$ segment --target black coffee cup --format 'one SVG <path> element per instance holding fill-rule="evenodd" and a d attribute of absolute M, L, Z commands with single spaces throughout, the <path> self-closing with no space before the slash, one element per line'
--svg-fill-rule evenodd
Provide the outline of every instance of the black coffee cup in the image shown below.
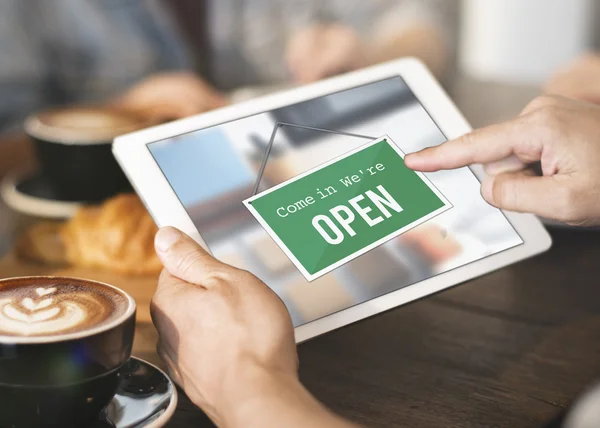
<path fill-rule="evenodd" d="M 25 277 L 0 280 L 0 427 L 21 428 L 87 427 L 93 425 L 115 394 L 121 379 L 120 371 L 131 355 L 134 335 L 136 306 L 134 300 L 126 293 L 110 285 L 82 279 L 55 277 Z"/>
<path fill-rule="evenodd" d="M 29 117 L 25 122 L 24 129 L 34 144 L 43 177 L 53 189 L 58 198 L 65 201 L 86 202 L 100 202 L 119 193 L 131 191 L 131 186 L 113 156 L 111 150 L 111 143 L 115 137 L 143 128 L 149 124 L 136 115 L 120 109 L 104 107 L 71 107 L 46 111 Z"/>

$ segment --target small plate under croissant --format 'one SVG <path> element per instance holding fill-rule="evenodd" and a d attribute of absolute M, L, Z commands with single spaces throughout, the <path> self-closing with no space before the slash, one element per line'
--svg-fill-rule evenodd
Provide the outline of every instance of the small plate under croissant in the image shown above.
<path fill-rule="evenodd" d="M 69 265 L 79 267 L 104 269 L 118 274 L 144 276 L 156 275 L 162 270 L 162 265 L 155 253 L 153 242 L 157 227 L 136 194 L 121 194 L 106 201 L 100 205 L 85 206 L 79 209 L 73 218 L 64 222 L 50 221 L 43 221 L 33 225 L 18 238 L 15 248 L 16 255 L 22 259 L 57 266 Z"/>
<path fill-rule="evenodd" d="M 158 274 L 163 267 L 154 251 L 153 241 L 157 228 L 136 194 L 123 193 L 133 191 L 111 153 L 111 142 L 116 136 L 155 124 L 133 113 L 110 106 L 76 106 L 69 108 L 61 108 L 35 114 L 26 120 L 24 128 L 34 146 L 40 167 L 37 175 L 25 179 L 15 176 L 13 181 L 4 180 L 0 188 L 0 193 L 6 204 L 14 210 L 28 216 L 49 218 L 74 216 L 64 222 L 44 220 L 30 227 L 18 238 L 14 253 L 20 258 L 49 265 L 99 269 L 125 275 L 149 276 Z M 230 101 L 235 104 L 282 88 L 276 87 L 254 87 L 241 89 L 230 94 Z M 34 181 L 43 190 L 18 188 L 27 180 Z M 109 199 L 105 198 L 118 193 L 122 193 Z"/>
<path fill-rule="evenodd" d="M 154 252 L 153 241 L 157 228 L 142 203 L 135 194 L 112 154 L 111 143 L 116 136 L 148 126 L 151 123 L 136 114 L 110 106 L 87 105 L 53 109 L 34 114 L 25 121 L 24 129 L 35 150 L 40 170 L 33 175 L 36 186 L 22 186 L 28 179 L 15 174 L 14 182 L 3 180 L 0 192 L 7 206 L 24 215 L 50 219 L 70 217 L 67 221 L 44 220 L 30 227 L 16 240 L 15 253 L 19 258 L 55 267 L 68 266 L 99 269 L 125 275 L 156 275 L 161 269 L 161 264 Z"/>

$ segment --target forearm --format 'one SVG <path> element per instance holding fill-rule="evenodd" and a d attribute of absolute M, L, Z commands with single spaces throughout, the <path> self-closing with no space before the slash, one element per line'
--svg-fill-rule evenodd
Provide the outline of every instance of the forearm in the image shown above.
<path fill-rule="evenodd" d="M 219 413 L 222 425 L 229 428 L 244 427 L 248 428 L 277 427 L 299 428 L 309 427 L 346 428 L 356 426 L 336 415 L 320 403 L 306 390 L 295 376 L 269 374 L 258 369 L 244 375 L 245 379 L 238 382 L 237 386 L 226 392 L 226 398 Z"/>
<path fill-rule="evenodd" d="M 438 77 L 442 73 L 447 61 L 447 53 L 445 44 L 438 31 L 431 27 L 420 25 L 415 25 L 395 34 L 388 35 L 384 38 L 375 41 L 371 47 L 368 61 L 371 65 L 403 57 L 412 56 L 421 59 Z"/>

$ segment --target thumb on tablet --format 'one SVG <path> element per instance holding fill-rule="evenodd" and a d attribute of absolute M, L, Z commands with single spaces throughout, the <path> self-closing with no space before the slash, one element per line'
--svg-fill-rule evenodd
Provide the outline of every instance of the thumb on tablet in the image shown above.
<path fill-rule="evenodd" d="M 550 176 L 537 176 L 532 172 L 527 170 L 512 173 L 506 173 L 486 178 L 482 184 L 481 192 L 484 199 L 489 203 L 499 208 L 510 211 L 531 213 L 545 217 L 560 220 L 567 215 L 569 188 Z"/>
<path fill-rule="evenodd" d="M 172 275 L 180 279 L 190 283 L 207 287 L 207 280 L 220 272 L 225 272 L 233 268 L 217 260 L 191 238 L 177 229 L 172 227 L 166 227 L 159 230 L 155 238 L 155 249 L 166 270 Z"/>

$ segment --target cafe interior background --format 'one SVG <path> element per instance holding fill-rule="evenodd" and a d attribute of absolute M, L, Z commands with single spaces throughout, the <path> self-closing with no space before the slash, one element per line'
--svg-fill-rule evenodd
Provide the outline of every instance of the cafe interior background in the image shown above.
<path fill-rule="evenodd" d="M 597 21 L 599 6 L 592 0 L 529 0 L 525 2 L 518 0 L 436 0 L 443 14 L 449 57 L 440 79 L 462 111 L 475 128 L 515 116 L 529 99 L 539 94 L 548 78 L 557 71 L 588 51 L 600 45 L 600 35 L 593 24 Z M 11 247 L 17 235 L 23 228 L 22 219 L 0 199 L 0 254 L 6 253 Z M 237 93 L 246 98 L 245 88 L 238 88 Z"/>
<path fill-rule="evenodd" d="M 439 7 L 437 18 L 442 24 L 448 58 L 444 73 L 438 73 L 442 82 L 475 128 L 513 116 L 540 92 L 547 80 L 560 69 L 597 45 L 592 16 L 596 15 L 597 7 L 593 0 L 444 0 L 435 0 L 429 4 Z M 446 270 L 465 257 L 476 257 L 461 251 L 461 240 L 481 240 L 476 226 L 471 227 L 464 236 L 454 236 L 455 247 L 436 251 L 425 249 L 421 241 L 431 239 L 436 225 L 430 225 L 430 230 L 425 229 L 421 236 L 406 237 L 390 243 L 371 255 L 378 260 L 393 259 L 397 262 L 375 264 L 394 267 L 388 271 L 377 267 L 377 276 L 363 265 L 371 264 L 366 256 L 324 279 L 332 293 L 327 306 L 317 304 L 311 296 L 311 288 L 293 272 L 293 266 L 271 241 L 258 230 L 235 231 L 235 237 L 226 235 L 227 239 L 215 240 L 215 248 L 223 259 L 235 265 L 258 272 L 284 296 L 296 324 L 322 316 L 365 298 L 397 288 L 398 277 L 406 286 L 433 272 Z M 21 234 L 36 221 L 35 216 L 23 216 L 6 197 L 6 183 L 4 183 L 0 211 L 0 255 L 10 250 Z M 323 107 L 317 116 L 324 118 L 323 127 L 344 126 L 361 118 L 361 105 L 353 106 L 352 95 L 339 100 L 343 105 L 330 110 L 317 104 L 306 111 L 290 112 L 274 119 L 298 119 Z M 360 100 L 374 105 L 363 111 L 382 110 L 382 115 L 393 114 L 393 104 L 386 108 L 393 93 L 383 88 L 383 92 L 369 91 L 367 98 L 361 94 Z M 293 149 L 320 136 L 305 130 L 286 130 L 295 159 L 301 158 L 302 150 Z M 280 182 L 296 168 L 298 173 L 307 169 L 306 165 L 283 165 L 285 160 L 273 160 L 264 176 L 272 175 L 270 169 L 278 169 L 276 182 Z M 230 92 L 234 103 L 278 88 L 237 87 Z M 246 131 L 238 131 L 238 141 L 249 138 L 248 147 L 265 145 L 251 128 Z M 436 133 L 414 137 L 416 146 L 443 141 Z M 174 171 L 194 171 L 194 167 L 186 169 L 186 154 L 175 158 L 185 167 L 174 166 Z M 192 218 L 206 212 L 205 205 L 198 203 L 191 213 Z M 397 114 L 408 114 L 415 107 L 408 100 Z M 211 135 L 225 147 L 225 136 Z M 268 137 L 270 127 L 266 121 L 263 140 Z M 476 258 L 487 253 L 485 246 L 478 245 L 481 252 Z M 324 157 L 340 149 L 325 149 Z M 315 153 L 315 146 L 310 146 L 307 153 Z M 371 282 L 371 291 L 364 289 Z M 314 164 L 315 159 L 304 157 Z M 218 230 L 211 225 L 207 230 Z M 312 287 L 323 287 L 316 282 Z M 320 143 L 322 149 L 327 143 Z M 210 186 L 204 190 L 211 192 Z"/>
<path fill-rule="evenodd" d="M 583 54 L 600 46 L 600 35 L 594 25 L 598 20 L 600 8 L 595 0 L 438 0 L 439 6 L 443 7 L 449 59 L 440 79 L 474 128 L 513 117 L 534 97 L 539 94 L 551 76 Z M 22 233 L 39 219 L 32 216 L 25 216 L 10 207 L 0 197 L 0 256 L 9 252 Z M 278 255 L 278 248 L 271 248 L 262 261 L 266 279 L 271 275 L 287 278 L 288 261 Z M 320 316 L 332 308 L 318 308 L 305 296 L 297 296 L 301 307 L 291 313 L 297 323 Z M 360 272 L 371 279 L 372 272 L 361 269 L 358 262 L 356 272 L 341 272 L 341 283 L 353 276 L 348 283 L 349 295 L 344 295 L 348 290 L 340 289 L 330 297 L 339 299 L 346 305 L 356 281 L 369 282 L 364 278 L 360 278 Z M 267 248 L 272 243 L 252 231 L 240 237 L 241 246 Z M 416 255 L 399 252 L 397 245 L 393 242 L 383 254 L 406 263 L 414 263 Z M 399 273 L 395 270 L 389 272 L 377 272 L 381 277 L 381 293 L 386 291 L 391 278 L 397 280 Z M 431 266 L 425 266 L 423 272 L 414 273 L 404 280 L 408 283 L 426 275 Z M 251 88 L 236 88 L 235 94 L 245 98 L 252 93 Z M 228 261 L 245 265 L 238 254 L 231 254 Z M 240 246 L 236 244 L 227 244 L 223 253 Z"/>
<path fill-rule="evenodd" d="M 436 0 L 442 11 L 449 57 L 445 70 L 440 77 L 444 85 L 472 125 L 476 127 L 506 119 L 518 113 L 528 100 L 539 94 L 544 84 L 551 75 L 584 53 L 600 45 L 600 35 L 595 29 L 599 8 L 594 0 L 529 0 L 525 2 L 518 0 Z M 17 235 L 23 228 L 22 219 L 0 199 L 0 255 L 9 250 Z M 246 96 L 245 88 L 238 88 L 237 93 Z"/>
<path fill-rule="evenodd" d="M 444 85 L 472 125 L 476 127 L 509 118 L 518 113 L 528 100 L 539 94 L 545 83 L 555 72 L 586 52 L 599 45 L 593 17 L 597 16 L 598 7 L 593 0 L 529 0 L 525 2 L 518 0 L 436 0 L 443 15 L 447 48 L 449 56 L 445 70 L 440 76 Z M 29 222 L 0 200 L 0 254 L 9 251 L 15 240 Z M 235 93 L 242 97 L 248 97 L 249 88 L 236 88 Z"/>
<path fill-rule="evenodd" d="M 444 72 L 440 74 L 441 80 L 467 118 L 476 127 L 509 118 L 519 112 L 529 100 L 539 94 L 547 80 L 558 70 L 598 45 L 599 36 L 593 27 L 598 8 L 594 0 L 441 0 L 436 2 L 443 11 L 444 31 L 449 58 Z M 20 235 L 35 219 L 18 213 L 0 199 L 0 255 L 8 252 Z M 289 267 L 287 261 L 265 237 L 255 237 L 250 233 L 239 238 L 250 249 L 266 249 L 262 260 L 266 279 L 270 274 L 279 275 Z M 308 295 L 297 296 L 299 303 L 297 310 L 290 308 L 296 322 L 321 316 L 336 308 L 317 308 Z M 388 256 L 405 262 L 409 259 L 414 265 L 415 255 L 408 250 L 400 251 L 391 243 Z M 239 87 L 233 91 L 233 99 L 251 98 L 253 88 Z M 333 297 L 346 305 L 352 300 L 352 293 L 340 288 Z M 394 270 L 386 274 L 380 270 L 381 282 L 386 283 L 401 276 L 402 272 Z M 341 277 L 350 277 L 348 288 L 352 289 L 358 274 L 365 271 L 357 265 L 356 273 L 342 272 Z M 229 261 L 245 267 L 248 261 L 239 260 L 243 255 L 224 251 Z M 405 283 L 413 282 L 425 274 L 408 272 Z M 428 260 L 424 271 L 435 269 L 435 263 Z M 228 244 L 227 249 L 234 250 L 241 245 Z M 387 285 L 382 284 L 380 292 L 387 290 Z"/>

